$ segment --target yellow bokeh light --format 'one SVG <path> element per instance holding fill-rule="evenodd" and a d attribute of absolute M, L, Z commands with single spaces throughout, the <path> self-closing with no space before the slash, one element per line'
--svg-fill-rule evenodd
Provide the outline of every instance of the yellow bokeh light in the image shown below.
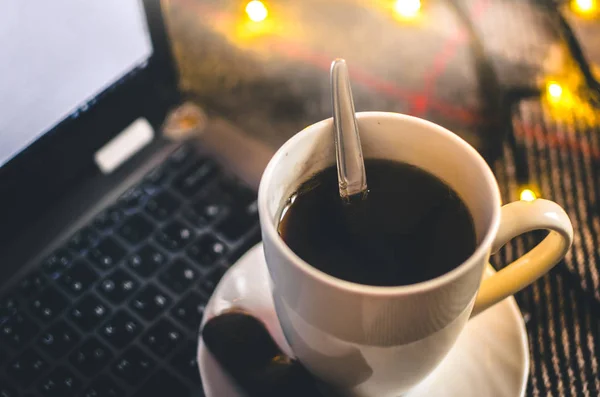
<path fill-rule="evenodd" d="M 576 62 L 569 56 L 565 56 L 569 51 L 566 45 L 562 44 L 555 47 L 549 54 L 548 58 L 544 61 L 547 69 L 556 72 L 542 77 L 537 81 L 541 90 L 541 95 L 544 111 L 555 120 L 572 125 L 577 121 L 578 125 L 593 127 L 600 126 L 600 113 L 589 97 L 594 93 L 589 90 L 585 78 Z M 593 74 L 600 80 L 600 67 L 591 64 Z M 597 5 L 600 6 L 600 0 L 595 0 Z M 557 75 L 556 71 L 560 71 Z"/>
<path fill-rule="evenodd" d="M 263 2 L 256 0 L 251 0 L 246 6 L 245 10 L 248 16 L 252 21 L 256 22 L 260 22 L 265 20 L 268 16 L 268 12 L 267 8 Z"/>
<path fill-rule="evenodd" d="M 525 201 L 533 201 L 537 199 L 537 195 L 536 194 L 533 190 L 526 188 L 522 190 L 520 194 L 520 200 Z"/>
<path fill-rule="evenodd" d="M 559 111 L 563 112 L 572 111 L 577 104 L 578 100 L 576 85 L 569 81 L 548 80 L 546 84 L 545 98 L 547 103 L 551 106 L 554 112 Z"/>
<path fill-rule="evenodd" d="M 560 100 L 563 95 L 563 89 L 561 85 L 559 83 L 555 82 L 549 82 L 547 85 L 547 91 L 548 97 L 552 102 L 556 102 Z"/>
<path fill-rule="evenodd" d="M 598 8 L 598 4 L 597 0 L 572 0 L 571 5 L 574 11 L 575 11 L 581 14 L 590 14 L 596 12 Z"/>
<path fill-rule="evenodd" d="M 400 16 L 406 18 L 411 18 L 417 16 L 420 10 L 422 5 L 420 0 L 396 0 L 394 7 L 394 11 Z"/>

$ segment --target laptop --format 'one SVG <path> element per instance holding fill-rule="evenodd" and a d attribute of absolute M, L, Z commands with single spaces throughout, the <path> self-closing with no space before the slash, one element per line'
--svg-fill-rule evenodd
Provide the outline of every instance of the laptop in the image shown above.
<path fill-rule="evenodd" d="M 169 141 L 161 129 L 168 114 L 180 104 L 176 73 L 159 0 L 55 0 L 51 2 L 5 2 L 0 13 L 0 50 L 4 57 L 0 69 L 0 396 L 99 397 L 152 396 L 203 396 L 196 360 L 198 329 L 207 300 L 227 267 L 260 239 L 255 192 L 195 144 Z"/>

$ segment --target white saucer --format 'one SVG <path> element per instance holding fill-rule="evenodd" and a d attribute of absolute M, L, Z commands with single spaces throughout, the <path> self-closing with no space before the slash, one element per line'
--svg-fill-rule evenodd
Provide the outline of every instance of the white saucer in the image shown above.
<path fill-rule="evenodd" d="M 529 368 L 528 340 L 523 320 L 515 300 L 511 297 L 489 309 L 470 321 L 449 354 L 435 371 L 407 395 L 411 397 L 432 396 L 443 397 L 507 397 L 524 396 Z M 258 244 L 242 257 L 224 276 L 217 287 L 205 310 L 205 319 L 210 318 L 233 306 L 242 308 L 253 307 L 253 313 L 265 322 L 272 336 L 286 353 L 291 353 L 285 340 L 275 313 L 269 285 L 269 278 L 263 254 L 262 244 Z M 200 341 L 198 348 L 198 361 L 205 391 L 206 397 L 240 397 L 244 396 Z"/>

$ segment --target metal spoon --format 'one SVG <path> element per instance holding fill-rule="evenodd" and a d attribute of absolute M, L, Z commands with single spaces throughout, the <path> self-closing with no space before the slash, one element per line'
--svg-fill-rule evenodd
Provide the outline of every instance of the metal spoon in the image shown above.
<path fill-rule="evenodd" d="M 336 149 L 336 157 L 340 195 L 342 199 L 347 200 L 356 197 L 364 197 L 367 193 L 367 185 L 364 161 L 355 111 L 347 65 L 344 59 L 335 59 L 331 66 L 331 81 L 334 127 L 334 138 Z"/>

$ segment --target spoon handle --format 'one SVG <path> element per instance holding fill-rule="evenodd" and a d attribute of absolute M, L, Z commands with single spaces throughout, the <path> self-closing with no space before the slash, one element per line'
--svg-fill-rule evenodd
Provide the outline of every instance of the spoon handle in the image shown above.
<path fill-rule="evenodd" d="M 344 59 L 335 59 L 331 66 L 331 80 L 334 127 L 335 132 L 334 136 L 336 149 L 336 156 L 340 196 L 345 199 L 358 194 L 364 195 L 367 191 L 367 186 L 365 168 L 357 122 L 347 66 Z"/>

